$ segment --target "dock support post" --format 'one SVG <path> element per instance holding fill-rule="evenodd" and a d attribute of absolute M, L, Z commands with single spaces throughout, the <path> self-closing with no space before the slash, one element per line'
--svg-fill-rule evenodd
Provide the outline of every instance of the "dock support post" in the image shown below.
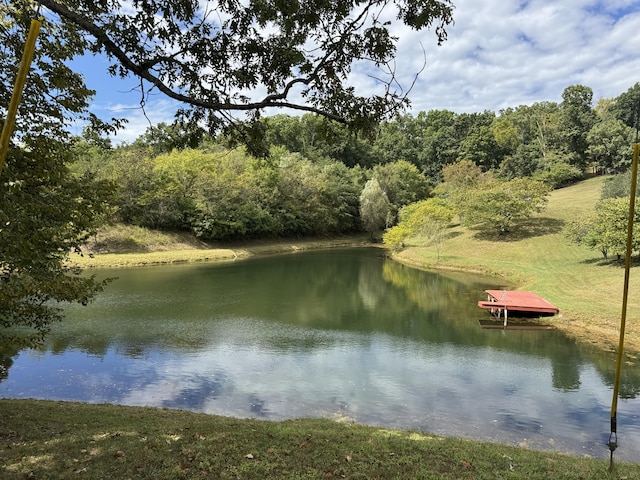
<path fill-rule="evenodd" d="M 507 325 L 508 316 L 507 312 L 508 310 L 506 307 L 504 310 L 504 321 L 503 325 L 506 329 Z"/>

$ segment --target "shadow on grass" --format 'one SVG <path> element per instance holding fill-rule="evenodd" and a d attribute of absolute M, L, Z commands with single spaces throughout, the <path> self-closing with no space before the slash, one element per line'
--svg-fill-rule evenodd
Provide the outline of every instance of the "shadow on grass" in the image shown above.
<path fill-rule="evenodd" d="M 95 242 L 92 245 L 91 249 L 93 253 L 103 254 L 110 253 L 147 253 L 151 250 L 146 246 L 131 238 L 120 238 L 116 239 L 111 239 Z"/>
<path fill-rule="evenodd" d="M 489 228 L 485 225 L 478 227 L 477 231 L 474 235 L 474 238 L 480 240 L 502 242 L 515 242 L 527 239 L 546 235 L 559 233 L 565 225 L 565 221 L 557 219 L 545 217 L 531 218 L 525 222 L 520 223 L 513 226 L 510 231 L 505 232 L 501 232 L 494 228 Z"/>
<path fill-rule="evenodd" d="M 624 255 L 613 255 L 606 259 L 601 256 L 588 259 L 582 261 L 581 264 L 601 266 L 605 267 L 624 268 L 625 266 L 625 259 Z M 632 256 L 630 264 L 631 268 L 640 267 L 640 258 Z"/>

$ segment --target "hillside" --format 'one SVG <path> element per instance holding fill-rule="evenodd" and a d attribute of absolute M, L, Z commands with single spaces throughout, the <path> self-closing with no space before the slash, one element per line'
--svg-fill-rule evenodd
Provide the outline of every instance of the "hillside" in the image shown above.
<path fill-rule="evenodd" d="M 618 345 L 624 275 L 623 264 L 615 262 L 603 262 L 599 252 L 570 243 L 561 230 L 568 219 L 592 211 L 599 197 L 604 177 L 598 177 L 552 192 L 547 209 L 529 222 L 526 228 L 503 237 L 486 238 L 473 231 L 458 225 L 452 227 L 448 239 L 441 244 L 439 259 L 434 247 L 425 246 L 424 240 L 414 239 L 409 246 L 395 257 L 399 261 L 426 269 L 452 269 L 478 272 L 502 277 L 509 288 L 534 291 L 560 308 L 561 312 L 554 322 L 558 327 L 579 338 L 608 349 Z M 628 350 L 640 351 L 640 296 L 629 296 L 625 345 Z M 640 286 L 639 270 L 635 267 L 630 276 L 630 292 L 636 291 Z"/>

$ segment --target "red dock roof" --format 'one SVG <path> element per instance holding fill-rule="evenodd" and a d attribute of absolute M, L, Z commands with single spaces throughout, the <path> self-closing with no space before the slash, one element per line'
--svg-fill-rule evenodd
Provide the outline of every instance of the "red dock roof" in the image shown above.
<path fill-rule="evenodd" d="M 495 308 L 499 308 L 516 311 L 539 312 L 546 313 L 558 313 L 559 309 L 544 299 L 533 292 L 500 290 L 486 290 L 486 293 L 492 298 L 488 301 L 482 301 L 478 302 L 478 306 L 486 309 Z"/>

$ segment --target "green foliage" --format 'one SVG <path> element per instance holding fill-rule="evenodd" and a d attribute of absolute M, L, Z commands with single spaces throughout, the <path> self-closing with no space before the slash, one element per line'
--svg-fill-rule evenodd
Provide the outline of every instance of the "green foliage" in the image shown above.
<path fill-rule="evenodd" d="M 420 172 L 416 166 L 404 160 L 394 162 L 378 165 L 373 168 L 372 178 L 376 179 L 384 192 L 389 202 L 390 212 L 389 222 L 394 224 L 398 212 L 402 207 L 426 198 L 430 195 L 429 180 Z"/>
<path fill-rule="evenodd" d="M 400 212 L 400 222 L 395 226 L 387 230 L 383 236 L 384 243 L 394 250 L 398 250 L 403 246 L 406 239 L 413 236 L 420 236 L 426 239 L 430 244 L 435 245 L 438 249 L 446 231 L 455 213 L 451 207 L 446 201 L 436 198 L 430 198 L 405 206 Z"/>
<path fill-rule="evenodd" d="M 391 32 L 401 23 L 417 30 L 434 29 L 438 44 L 446 39 L 446 27 L 453 22 L 452 13 L 453 7 L 448 0 L 395 0 L 391 2 L 344 0 L 316 2 L 225 2 L 209 3 L 204 7 L 197 0 L 153 1 L 134 2 L 134 8 L 125 3 L 102 0 L 94 2 L 69 2 L 41 0 L 49 13 L 48 22 L 55 27 L 84 30 L 74 38 L 80 50 L 106 54 L 110 61 L 109 73 L 123 77 L 134 75 L 140 78 L 141 105 L 145 103 L 151 92 L 159 92 L 185 105 L 177 114 L 178 123 L 190 133 L 196 131 L 195 125 L 204 124 L 213 131 L 226 126 L 236 131 L 252 153 L 269 154 L 262 140 L 264 132 L 260 124 L 261 110 L 271 108 L 287 108 L 316 113 L 348 125 L 353 129 L 371 131 L 379 121 L 402 110 L 409 100 L 390 85 L 397 79 L 384 66 L 395 58 L 397 38 Z M 345 81 L 356 62 L 369 64 L 381 81 L 380 90 L 373 95 L 362 95 L 356 88 L 345 86 Z M 251 112 L 247 124 L 235 124 L 229 112 Z M 388 17 L 395 20 L 383 23 L 378 19 Z"/>
<path fill-rule="evenodd" d="M 489 173 L 483 173 L 481 168 L 469 160 L 461 160 L 453 164 L 446 166 L 443 171 L 444 182 L 438 185 L 433 193 L 438 197 L 445 200 L 455 211 L 463 222 L 464 220 L 464 206 L 472 192 L 479 188 L 483 183 L 493 181 L 494 177 Z"/>
<path fill-rule="evenodd" d="M 280 114 L 263 119 L 265 143 L 271 147 L 276 146 L 283 147 L 290 152 L 299 153 L 310 160 L 319 161 L 330 158 L 351 167 L 356 165 L 371 166 L 372 159 L 370 142 L 362 135 L 357 135 L 344 125 L 315 114 L 305 114 L 301 118 Z"/>
<path fill-rule="evenodd" d="M 640 83 L 636 83 L 631 87 L 616 98 L 615 98 L 609 109 L 610 113 L 617 119 L 621 121 L 634 131 L 635 141 L 638 141 L 638 131 L 640 128 Z"/>
<path fill-rule="evenodd" d="M 504 153 L 504 155 L 513 155 L 517 150 L 522 141 L 516 124 L 503 112 L 503 114 L 495 119 L 491 126 L 491 130 L 498 146 Z"/>
<path fill-rule="evenodd" d="M 620 256 L 626 252 L 629 211 L 629 198 L 608 198 L 597 202 L 595 214 L 571 220 L 565 230 L 567 237 L 575 243 L 583 244 L 601 252 L 605 261 L 611 253 Z M 640 234 L 636 230 L 634 234 L 631 247 L 632 251 L 636 251 L 640 245 Z M 640 221 L 640 213 L 636 209 L 634 220 L 635 224 Z"/>
<path fill-rule="evenodd" d="M 519 177 L 532 177 L 540 168 L 541 155 L 538 144 L 530 143 L 524 143 L 519 145 L 516 152 L 512 155 L 505 157 L 504 161 L 500 164 L 499 174 L 502 178 L 510 180 Z"/>
<path fill-rule="evenodd" d="M 549 154 L 545 160 L 542 166 L 533 177 L 536 180 L 540 180 L 553 189 L 563 187 L 582 179 L 583 173 L 580 169 L 561 160 L 552 154 Z"/>
<path fill-rule="evenodd" d="M 0 176 L 0 328 L 0 339 L 29 344 L 38 343 L 48 331 L 51 323 L 61 319 L 61 314 L 57 307 L 58 302 L 75 302 L 86 303 L 104 286 L 90 277 L 79 275 L 80 271 L 67 266 L 66 261 L 71 251 L 79 252 L 84 241 L 95 232 L 108 207 L 111 185 L 105 182 L 98 182 L 87 176 L 73 178 L 65 164 L 69 161 L 68 152 L 62 144 L 46 138 L 37 143 L 32 139 L 30 150 L 14 149 L 10 151 L 5 168 Z"/>
<path fill-rule="evenodd" d="M 483 125 L 476 130 L 465 137 L 460 146 L 459 158 L 473 161 L 477 165 L 486 171 L 491 169 L 498 168 L 504 156 L 503 151 L 495 138 L 493 130 L 488 126 Z"/>
<path fill-rule="evenodd" d="M 500 163 L 501 155 L 491 131 L 488 130 L 496 116 L 491 112 L 457 114 L 447 110 L 433 110 L 426 113 L 422 112 L 415 118 L 410 115 L 399 116 L 392 122 L 385 123 L 380 127 L 373 146 L 373 154 L 380 164 L 404 160 L 415 165 L 425 174 L 433 185 L 441 181 L 443 167 L 456 161 L 460 155 L 481 163 L 487 169 Z"/>
<path fill-rule="evenodd" d="M 377 179 L 371 178 L 365 185 L 360 197 L 360 216 L 364 229 L 373 236 L 376 231 L 387 226 L 390 213 L 390 203 L 388 198 Z"/>
<path fill-rule="evenodd" d="M 359 231 L 359 196 L 363 182 L 363 172 L 359 169 L 350 169 L 341 163 L 328 160 L 317 163 L 275 147 L 269 161 L 254 159 L 242 149 L 231 150 L 218 146 L 210 146 L 205 149 L 184 149 L 150 158 L 135 144 L 116 148 L 107 159 L 111 179 L 118 185 L 116 219 L 125 223 L 166 230 L 191 230 L 202 240 L 230 240 L 290 236 L 339 234 Z"/>
<path fill-rule="evenodd" d="M 587 151 L 589 144 L 587 138 L 588 134 L 591 129 L 597 122 L 597 117 L 592 108 L 593 92 L 591 88 L 581 85 L 574 85 L 568 87 L 563 91 L 562 98 L 560 122 L 563 136 L 568 155 L 570 156 L 569 163 L 584 170 L 588 163 Z"/>
<path fill-rule="evenodd" d="M 507 179 L 512 179 L 518 177 L 539 175 L 550 169 L 548 164 L 561 162 L 568 163 L 569 159 L 566 154 L 561 123 L 561 110 L 559 104 L 552 102 L 539 102 L 529 106 L 525 105 L 503 110 L 492 126 L 497 143 L 504 150 L 504 159 L 499 167 L 500 176 Z"/>
<path fill-rule="evenodd" d="M 631 170 L 627 170 L 625 173 L 618 174 L 606 179 L 603 185 L 601 195 L 601 199 L 614 198 L 622 198 L 620 197 L 628 198 L 629 196 L 631 185 Z M 637 181 L 636 195 L 640 195 L 640 182 Z"/>
<path fill-rule="evenodd" d="M 167 125 L 163 122 L 155 126 L 148 127 L 145 133 L 136 140 L 134 144 L 149 151 L 151 156 L 156 156 L 165 153 L 170 153 L 173 149 L 181 150 L 187 148 L 195 149 L 202 143 L 205 133 L 201 126 L 187 123 Z"/>
<path fill-rule="evenodd" d="M 83 36 L 74 25 L 43 23 L 30 72 L 18 111 L 15 129 L 5 166 L 0 173 L 0 337 L 31 345 L 41 341 L 52 323 L 61 319 L 59 304 L 66 302 L 87 303 L 104 285 L 66 265 L 70 252 L 78 252 L 82 244 L 95 230 L 108 212 L 112 185 L 106 181 L 97 181 L 87 168 L 87 175 L 74 175 L 68 167 L 74 159 L 68 129 L 73 121 L 93 121 L 93 133 L 109 127 L 86 113 L 92 92 L 85 85 L 81 76 L 69 70 L 68 61 L 84 51 Z M 0 30 L 0 106 L 8 105 L 32 15 L 31 2 L 18 0 L 0 4 L 2 23 Z M 86 141 L 87 152 L 96 144 Z"/>
<path fill-rule="evenodd" d="M 595 124 L 590 130 L 587 136 L 588 147 L 585 153 L 592 157 L 598 169 L 607 173 L 618 172 L 628 169 L 631 165 L 633 153 L 632 142 L 632 138 L 633 134 L 632 129 L 619 120 L 611 118 L 607 118 Z"/>
<path fill-rule="evenodd" d="M 465 224 L 487 231 L 497 230 L 500 234 L 508 232 L 518 223 L 530 218 L 532 214 L 543 210 L 546 204 L 549 188 L 543 182 L 526 178 L 517 178 L 506 182 L 497 180 L 485 182 L 470 192 L 462 207 Z"/>

